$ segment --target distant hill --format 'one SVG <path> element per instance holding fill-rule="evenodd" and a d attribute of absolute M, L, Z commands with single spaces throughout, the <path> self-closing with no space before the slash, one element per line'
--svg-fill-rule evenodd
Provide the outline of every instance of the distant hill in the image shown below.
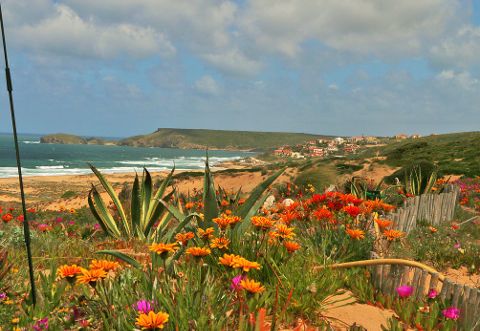
<path fill-rule="evenodd" d="M 64 144 L 96 144 L 98 145 L 113 144 L 113 142 L 109 141 L 99 138 L 92 137 L 86 138 L 74 135 L 62 133 L 56 134 L 51 134 L 43 136 L 39 139 L 41 143 Z"/>
<path fill-rule="evenodd" d="M 293 145 L 303 143 L 309 140 L 324 138 L 328 136 L 299 133 L 271 132 L 237 131 L 194 129 L 180 129 L 162 128 L 150 134 L 136 136 L 120 140 L 118 145 L 139 146 L 168 147 L 186 149 L 203 149 L 208 148 L 212 149 L 233 150 L 268 150 L 283 145 Z"/>
<path fill-rule="evenodd" d="M 467 132 L 463 133 L 455 133 L 449 134 L 433 135 L 416 139 L 409 139 L 389 144 L 379 148 L 380 154 L 386 157 L 385 163 L 394 166 L 404 166 L 415 161 L 424 160 L 429 161 L 438 166 L 438 169 L 445 174 L 464 174 L 468 176 L 476 176 L 480 175 L 480 132 Z"/>

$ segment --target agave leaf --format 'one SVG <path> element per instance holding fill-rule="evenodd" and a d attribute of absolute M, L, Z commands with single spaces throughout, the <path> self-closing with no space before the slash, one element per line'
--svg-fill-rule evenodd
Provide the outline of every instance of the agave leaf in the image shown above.
<path fill-rule="evenodd" d="M 239 238 L 239 235 L 245 232 L 250 225 L 251 223 L 251 217 L 255 215 L 265 202 L 268 197 L 267 193 L 256 201 L 255 201 L 254 205 L 250 208 L 247 214 L 243 219 L 243 221 L 239 222 L 235 227 L 232 232 L 232 234 L 235 238 L 235 239 Z"/>
<path fill-rule="evenodd" d="M 140 222 L 140 226 L 143 232 L 145 230 L 146 226 L 149 222 L 148 218 L 146 217 L 148 213 L 150 204 L 152 199 L 153 191 L 153 186 L 152 179 L 150 174 L 145 167 L 143 170 L 143 177 L 141 194 L 142 198 L 141 215 Z"/>
<path fill-rule="evenodd" d="M 167 237 L 167 242 L 171 242 L 175 236 L 177 234 L 182 231 L 185 226 L 187 226 L 194 217 L 200 219 L 200 215 L 196 213 L 192 213 L 187 216 L 174 228 L 170 230 L 166 237 Z"/>
<path fill-rule="evenodd" d="M 110 183 L 106 179 L 93 165 L 89 164 L 90 167 L 95 174 L 106 191 L 109 195 L 115 205 L 124 225 L 126 232 L 127 236 L 130 237 L 132 236 L 132 230 L 131 221 L 127 217 L 125 213 L 122 205 L 118 197 Z"/>
<path fill-rule="evenodd" d="M 153 226 L 158 218 L 167 210 L 164 205 L 160 203 L 156 203 L 157 206 L 148 222 L 143 231 L 144 235 L 148 236 Z M 167 199 L 168 201 L 173 194 L 174 194 L 175 190 L 173 190 L 163 198 Z M 161 226 L 162 224 L 158 225 Z"/>
<path fill-rule="evenodd" d="M 101 250 L 94 253 L 99 254 L 105 254 L 110 255 L 123 261 L 138 269 L 142 269 L 142 265 L 137 261 L 133 258 L 121 252 L 114 250 Z"/>
<path fill-rule="evenodd" d="M 97 219 L 98 223 L 101 227 L 104 232 L 108 234 L 111 234 L 107 228 L 103 220 L 98 213 L 92 199 L 92 192 L 90 189 L 87 200 L 90 210 L 95 218 Z"/>
<path fill-rule="evenodd" d="M 142 199 L 140 191 L 139 179 L 137 174 L 136 174 L 134 182 L 132 189 L 131 204 L 131 219 L 134 232 L 138 232 L 141 220 L 141 207 Z"/>
<path fill-rule="evenodd" d="M 179 221 L 181 221 L 188 215 L 184 215 L 179 209 L 163 200 L 158 201 L 168 210 L 171 215 Z"/>
<path fill-rule="evenodd" d="M 149 205 L 148 212 L 147 212 L 145 217 L 147 221 L 146 223 L 149 224 L 152 222 L 152 218 L 155 219 L 159 216 L 159 213 L 157 213 L 158 209 L 159 202 L 162 198 L 165 192 L 166 188 L 170 185 L 173 174 L 175 170 L 175 166 L 167 176 L 161 183 L 150 204 Z"/>
<path fill-rule="evenodd" d="M 219 212 L 217 199 L 214 184 L 213 178 L 210 171 L 208 160 L 208 152 L 207 154 L 205 166 L 204 183 L 203 201 L 204 205 L 204 222 L 202 222 L 202 228 L 206 228 L 212 226 L 215 224 L 211 221 L 218 216 Z"/>
<path fill-rule="evenodd" d="M 91 191 L 95 204 L 93 205 L 94 209 L 97 214 L 103 221 L 103 223 L 112 235 L 117 238 L 121 237 L 121 233 L 115 221 L 112 216 L 108 211 L 100 195 L 93 185 Z"/>
<path fill-rule="evenodd" d="M 244 219 L 245 219 L 247 215 L 251 212 L 251 209 L 255 206 L 257 201 L 259 200 L 262 195 L 275 180 L 284 172 L 286 168 L 283 168 L 268 178 L 263 182 L 258 185 L 251 193 L 249 197 L 241 207 L 237 213 L 237 215 Z"/>

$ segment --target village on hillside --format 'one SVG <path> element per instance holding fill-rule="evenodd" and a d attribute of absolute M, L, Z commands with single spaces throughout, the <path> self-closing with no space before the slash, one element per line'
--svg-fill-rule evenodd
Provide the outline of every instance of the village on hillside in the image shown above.
<path fill-rule="evenodd" d="M 350 154 L 356 154 L 359 150 L 384 144 L 394 140 L 414 139 L 422 137 L 420 134 L 413 134 L 409 136 L 405 134 L 398 134 L 392 137 L 359 136 L 345 137 L 338 137 L 330 139 L 324 138 L 325 139 L 310 140 L 303 144 L 298 144 L 294 146 L 284 145 L 277 148 L 273 151 L 274 156 L 299 159 L 309 157 L 318 157 L 322 158 L 328 156 L 343 157 Z"/>

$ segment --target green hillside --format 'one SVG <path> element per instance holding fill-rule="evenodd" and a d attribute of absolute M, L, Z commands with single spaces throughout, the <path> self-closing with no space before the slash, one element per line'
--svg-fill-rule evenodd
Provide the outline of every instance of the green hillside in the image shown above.
<path fill-rule="evenodd" d="M 327 136 L 299 133 L 265 132 L 239 131 L 209 130 L 203 129 L 176 129 L 162 128 L 150 134 L 127 138 L 119 141 L 119 145 L 138 146 L 145 146 L 200 149 L 208 148 L 213 149 L 240 150 L 262 150 L 271 149 L 285 144 L 292 145 L 303 143 L 309 140 L 324 138 Z"/>
<path fill-rule="evenodd" d="M 429 161 L 437 165 L 441 173 L 448 174 L 464 174 L 470 176 L 476 176 L 480 175 L 480 132 L 468 132 L 464 133 L 455 133 L 429 136 L 417 139 L 409 139 L 399 142 L 392 143 L 379 148 L 380 154 L 386 157 L 385 163 L 394 166 L 404 166 L 416 161 L 423 160 Z"/>

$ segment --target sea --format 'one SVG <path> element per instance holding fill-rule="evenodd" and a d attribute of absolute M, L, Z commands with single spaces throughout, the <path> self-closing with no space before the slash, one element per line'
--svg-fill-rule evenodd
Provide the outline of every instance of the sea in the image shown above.
<path fill-rule="evenodd" d="M 159 171 L 172 169 L 174 165 L 177 170 L 203 169 L 205 165 L 206 153 L 200 150 L 165 148 L 154 148 L 119 146 L 95 145 L 40 144 L 41 135 L 31 134 L 23 134 L 18 136 L 23 176 L 46 176 L 92 174 L 88 164 L 92 164 L 103 173 L 122 173 L 135 171 L 141 172 L 144 166 L 150 171 Z M 0 178 L 17 177 L 17 171 L 14 144 L 12 135 L 0 133 Z M 213 166 L 225 161 L 237 160 L 255 155 L 255 153 L 236 151 L 209 150 L 209 165 Z"/>

